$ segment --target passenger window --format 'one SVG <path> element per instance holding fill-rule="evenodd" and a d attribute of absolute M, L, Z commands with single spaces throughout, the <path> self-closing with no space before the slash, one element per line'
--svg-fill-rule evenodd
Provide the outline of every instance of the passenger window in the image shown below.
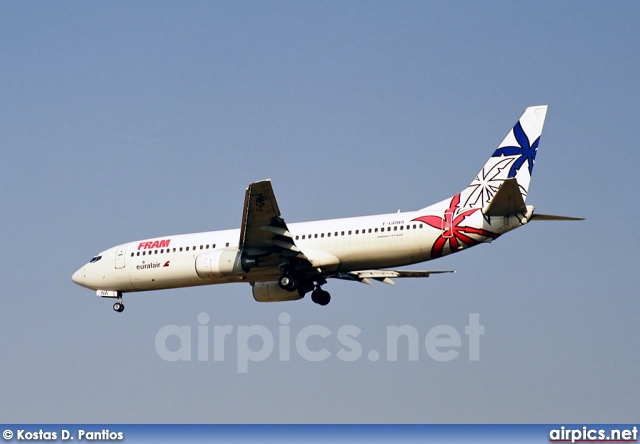
<path fill-rule="evenodd" d="M 325 233 L 321 233 L 321 238 L 324 238 Z"/>
<path fill-rule="evenodd" d="M 183 251 L 183 247 L 180 247 L 179 250 L 181 253 Z"/>
<path fill-rule="evenodd" d="M 189 247 L 187 245 L 186 250 L 187 251 L 189 251 Z"/>
<path fill-rule="evenodd" d="M 156 250 L 155 249 L 154 254 L 158 254 L 158 250 Z"/>
<path fill-rule="evenodd" d="M 342 230 L 341 235 L 344 236 L 345 234 L 344 230 L 343 232 Z"/>
<path fill-rule="evenodd" d="M 143 251 L 142 253 L 143 257 L 146 253 L 146 251 Z"/>
<path fill-rule="evenodd" d="M 359 234 L 359 230 L 357 230 L 356 229 L 355 234 Z"/>
<path fill-rule="evenodd" d="M 400 230 L 403 230 L 404 228 L 404 226 L 400 226 Z"/>
<path fill-rule="evenodd" d="M 314 234 L 314 238 L 318 238 L 318 234 L 316 234 L 318 233 Z"/>
<path fill-rule="evenodd" d="M 352 233 L 350 229 L 348 232 L 348 235 L 351 235 Z"/>
<path fill-rule="evenodd" d="M 227 242 L 226 245 L 226 247 L 229 247 L 229 242 Z"/>
<path fill-rule="evenodd" d="M 136 256 L 140 256 L 140 252 L 137 252 Z"/>
<path fill-rule="evenodd" d="M 331 233 L 329 233 L 331 232 L 327 233 L 327 237 L 331 237 Z"/>
<path fill-rule="evenodd" d="M 298 234 L 297 236 L 296 234 L 295 240 L 298 240 L 299 238 Z"/>
<path fill-rule="evenodd" d="M 209 249 L 209 244 L 207 244 L 206 247 L 206 249 Z"/>
<path fill-rule="evenodd" d="M 340 233 L 336 232 L 333 234 L 337 237 L 339 234 Z"/>

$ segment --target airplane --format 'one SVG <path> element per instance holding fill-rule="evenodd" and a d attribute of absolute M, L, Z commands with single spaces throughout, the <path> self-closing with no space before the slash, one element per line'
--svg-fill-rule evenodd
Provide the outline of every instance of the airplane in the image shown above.
<path fill-rule="evenodd" d="M 393 284 L 392 279 L 428 277 L 433 274 L 450 273 L 454 270 L 418 271 L 394 268 L 428 261 L 497 239 L 503 234 L 535 220 L 584 220 L 580 218 L 535 213 L 533 206 L 525 204 L 547 108 L 545 104 L 527 108 L 520 118 L 469 185 L 454 196 L 416 211 L 287 224 L 281 214 L 270 179 L 251 183 L 246 190 L 240 229 L 156 237 L 122 244 L 100 252 L 72 275 L 72 282 L 95 291 L 98 296 L 117 299 L 112 308 L 117 312 L 124 311 L 123 298 L 124 293 L 238 282 L 250 283 L 255 301 L 260 302 L 289 301 L 301 299 L 310 291 L 312 301 L 322 306 L 330 303 L 331 295 L 322 288 L 330 277 L 370 284 L 372 280 Z"/>

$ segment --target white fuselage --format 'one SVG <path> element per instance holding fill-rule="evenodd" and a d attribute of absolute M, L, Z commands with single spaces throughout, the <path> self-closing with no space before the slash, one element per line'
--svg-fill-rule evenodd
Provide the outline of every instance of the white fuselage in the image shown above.
<path fill-rule="evenodd" d="M 397 267 L 430 260 L 432 247 L 437 238 L 446 235 L 444 228 L 438 229 L 415 219 L 426 214 L 437 214 L 442 217 L 447 200 L 418 211 L 288 224 L 289 230 L 299 248 L 323 274 L 374 268 Z M 91 289 L 131 292 L 236 282 L 259 282 L 276 281 L 281 272 L 277 269 L 259 270 L 223 277 L 201 277 L 196 271 L 196 263 L 198 256 L 215 250 L 238 247 L 240 233 L 239 229 L 158 237 L 132 242 L 111 248 L 98 254 L 99 260 L 85 264 L 72 277 L 74 282 Z M 490 230 L 500 234 L 522 225 L 522 221 L 500 221 L 493 219 Z M 476 226 L 487 225 L 478 212 L 470 217 Z M 443 255 L 449 254 L 451 250 L 445 249 Z M 482 242 L 493 239 L 477 238 Z"/>

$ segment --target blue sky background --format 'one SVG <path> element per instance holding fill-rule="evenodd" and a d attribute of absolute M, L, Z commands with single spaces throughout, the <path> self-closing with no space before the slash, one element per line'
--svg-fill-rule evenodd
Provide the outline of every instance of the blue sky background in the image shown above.
<path fill-rule="evenodd" d="M 633 422 L 639 417 L 638 260 L 637 141 L 640 65 L 640 6 L 635 2 L 139 2 L 1 2 L 0 7 L 0 164 L 2 309 L 0 313 L 0 421 L 5 422 L 475 422 Z M 120 243 L 153 236 L 239 227 L 245 186 L 253 181 L 271 177 L 286 222 L 413 210 L 448 197 L 465 188 L 527 105 L 550 105 L 527 202 L 543 212 L 587 217 L 582 223 L 533 223 L 492 243 L 415 268 L 456 269 L 458 273 L 421 280 L 399 280 L 395 286 L 329 282 L 334 301 L 324 309 L 308 300 L 278 304 L 257 304 L 248 285 L 230 285 L 126 295 L 124 314 L 113 313 L 112 302 L 71 283 L 70 275 L 97 252 Z M 155 334 L 166 325 L 191 326 L 195 335 L 201 311 L 210 315 L 209 325 L 264 325 L 277 336 L 281 312 L 290 314 L 292 336 L 307 325 L 324 325 L 334 335 L 310 342 L 310 348 L 326 348 L 334 354 L 324 362 L 307 362 L 292 351 L 291 362 L 279 362 L 277 352 L 238 375 L 233 335 L 224 362 L 197 362 L 182 362 L 166 362 L 155 353 Z M 415 326 L 423 341 L 430 328 L 446 323 L 463 336 L 459 357 L 449 363 L 431 360 L 421 345 L 419 361 L 409 361 L 402 347 L 397 363 L 384 360 L 387 325 Z M 342 362 L 334 355 L 341 348 L 334 333 L 344 324 L 360 327 L 363 356 L 355 362 Z M 478 313 L 485 328 L 478 362 L 469 361 L 464 327 L 471 313 Z M 375 363 L 366 358 L 371 349 L 384 357 Z"/>

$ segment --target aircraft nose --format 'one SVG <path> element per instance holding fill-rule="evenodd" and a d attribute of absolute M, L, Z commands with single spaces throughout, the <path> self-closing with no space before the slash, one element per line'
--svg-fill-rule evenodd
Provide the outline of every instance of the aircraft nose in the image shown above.
<path fill-rule="evenodd" d="M 76 271 L 72 276 L 71 278 L 73 282 L 81 286 L 83 286 L 85 276 L 84 273 L 84 267 L 82 267 Z"/>

